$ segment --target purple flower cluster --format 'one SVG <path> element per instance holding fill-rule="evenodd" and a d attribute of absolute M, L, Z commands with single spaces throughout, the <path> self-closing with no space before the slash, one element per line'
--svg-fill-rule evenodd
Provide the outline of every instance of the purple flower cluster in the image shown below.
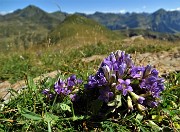
<path fill-rule="evenodd" d="M 70 95 L 70 97 L 72 100 L 73 101 L 74 101 L 76 97 L 76 93 L 73 92 L 77 89 L 75 89 L 77 85 L 82 84 L 82 80 L 81 79 L 77 79 L 76 76 L 77 75 L 73 75 L 69 77 L 68 76 L 67 80 L 58 79 L 58 80 L 54 85 L 54 92 L 55 90 L 56 94 L 60 95 L 64 95 L 65 96 Z M 49 89 L 44 89 L 43 92 L 43 94 L 47 95 L 51 95 L 52 97 L 52 92 L 51 94 Z"/>
<path fill-rule="evenodd" d="M 158 71 L 150 66 L 150 65 L 145 66 L 147 67 L 133 67 L 130 72 L 130 76 L 134 78 L 132 79 L 138 79 L 139 81 L 139 88 L 143 91 L 142 96 L 148 97 L 152 97 L 151 98 L 146 100 L 145 102 L 148 106 L 153 107 L 158 105 L 158 99 L 160 98 L 160 94 L 164 89 L 164 80 L 163 78 L 159 78 L 158 75 Z"/>
<path fill-rule="evenodd" d="M 123 51 L 119 51 L 118 49 L 114 55 L 113 51 L 108 57 L 104 59 L 97 73 L 94 75 L 89 76 L 88 81 L 88 82 L 85 86 L 86 89 L 93 89 L 98 87 L 99 89 L 99 94 L 100 94 L 98 98 L 99 99 L 107 103 L 107 102 L 113 98 L 114 94 L 112 91 L 112 87 L 113 87 L 116 85 L 117 79 L 123 77 L 125 74 L 126 70 L 132 67 L 133 65 L 133 63 L 131 59 L 129 54 L 125 54 L 125 52 Z M 124 87 L 124 85 L 121 86 Z M 120 86 L 119 89 L 121 89 Z M 130 80 L 129 81 L 130 83 Z M 130 89 L 130 86 L 129 87 Z"/>
<path fill-rule="evenodd" d="M 158 71 L 149 65 L 145 67 L 141 66 L 135 66 L 129 54 L 125 54 L 125 52 L 119 50 L 114 53 L 112 52 L 108 57 L 104 59 L 100 66 L 100 67 L 95 75 L 93 75 L 89 76 L 88 81 L 88 82 L 85 86 L 86 90 L 94 90 L 98 91 L 97 96 L 98 94 L 98 99 L 101 100 L 106 103 L 115 100 L 116 96 L 116 95 L 120 94 L 127 100 L 126 102 L 130 110 L 132 110 L 135 105 L 137 110 L 144 110 L 148 107 L 153 107 L 158 105 L 159 97 L 160 99 L 160 94 L 164 89 L 164 81 L 163 79 L 158 77 Z"/>
<path fill-rule="evenodd" d="M 154 68 L 149 65 L 145 66 L 138 66 L 134 65 L 133 61 L 131 58 L 131 56 L 123 51 L 119 50 L 111 53 L 107 58 L 105 58 L 102 62 L 96 74 L 89 76 L 87 84 L 85 84 L 85 88 L 84 95 L 90 100 L 94 101 L 98 99 L 102 101 L 107 107 L 112 107 L 116 109 L 120 107 L 126 103 L 127 109 L 129 112 L 135 109 L 141 111 L 145 110 L 150 107 L 155 107 L 159 104 L 161 92 L 164 90 L 164 80 L 158 76 L 158 71 Z M 77 79 L 75 75 L 72 75 L 65 80 L 59 79 L 54 85 L 53 91 L 49 89 L 43 90 L 43 94 L 47 95 L 50 98 L 54 97 L 55 93 L 59 97 L 69 96 L 73 102 L 77 99 L 77 85 L 82 84 L 82 80 Z"/>

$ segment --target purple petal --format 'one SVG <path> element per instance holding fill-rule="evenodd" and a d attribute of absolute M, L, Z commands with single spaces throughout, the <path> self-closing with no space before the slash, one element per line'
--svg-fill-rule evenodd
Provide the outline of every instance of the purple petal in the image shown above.
<path fill-rule="evenodd" d="M 123 88 L 121 84 L 120 84 L 116 86 L 117 90 L 123 90 Z"/>
<path fill-rule="evenodd" d="M 132 92 L 133 90 L 131 86 L 127 86 L 127 90 Z"/>
<path fill-rule="evenodd" d="M 109 92 L 108 95 L 109 93 L 109 97 L 113 97 L 114 96 L 113 92 Z"/>
<path fill-rule="evenodd" d="M 76 74 L 75 76 L 74 74 L 70 76 L 71 81 L 72 80 L 76 80 Z"/>
<path fill-rule="evenodd" d="M 123 95 L 126 96 L 127 94 L 127 89 L 124 89 L 123 91 Z"/>
<path fill-rule="evenodd" d="M 50 90 L 49 89 L 45 89 L 41 92 L 46 95 L 48 94 Z"/>
<path fill-rule="evenodd" d="M 138 101 L 141 105 L 145 99 L 145 98 L 140 96 L 138 100 Z"/>
<path fill-rule="evenodd" d="M 159 72 L 155 69 L 154 68 L 151 72 L 152 75 L 156 77 L 157 77 Z"/>
<path fill-rule="evenodd" d="M 120 79 L 117 80 L 121 83 L 124 83 L 124 80 Z"/>
<path fill-rule="evenodd" d="M 131 81 L 129 80 L 131 79 L 126 79 L 125 82 L 126 85 L 129 85 Z"/>

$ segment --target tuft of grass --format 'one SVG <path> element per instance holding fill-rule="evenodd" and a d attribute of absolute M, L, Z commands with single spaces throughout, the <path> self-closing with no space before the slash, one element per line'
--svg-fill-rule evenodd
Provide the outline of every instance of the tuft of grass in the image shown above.
<path fill-rule="evenodd" d="M 164 41 L 148 39 L 147 40 L 135 41 L 132 43 L 124 43 L 123 41 L 115 42 L 102 42 L 100 41 L 96 43 L 87 44 L 83 46 L 67 48 L 57 45 L 53 45 L 49 47 L 43 46 L 37 46 L 30 48 L 26 50 L 19 50 L 18 52 L 14 49 L 15 50 L 5 51 L 0 53 L 0 79 L 1 81 L 8 80 L 12 83 L 14 83 L 19 80 L 22 80 L 27 75 L 34 77 L 41 75 L 43 73 L 47 73 L 58 69 L 64 72 L 69 72 L 73 73 L 78 71 L 74 69 L 81 69 L 82 66 L 87 65 L 84 70 L 89 70 L 89 67 L 92 70 L 100 64 L 97 61 L 86 64 L 82 63 L 82 58 L 89 57 L 93 55 L 106 55 L 112 51 L 123 50 L 129 53 L 133 53 L 138 52 L 143 53 L 148 52 L 152 52 L 167 51 L 175 47 L 179 46 L 179 43 Z"/>

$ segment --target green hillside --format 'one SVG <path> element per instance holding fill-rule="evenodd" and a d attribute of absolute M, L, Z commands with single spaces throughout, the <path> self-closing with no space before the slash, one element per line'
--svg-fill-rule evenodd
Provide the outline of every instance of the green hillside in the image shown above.
<path fill-rule="evenodd" d="M 13 47 L 20 48 L 27 48 L 31 45 L 34 44 L 38 44 L 43 40 L 46 38 L 48 32 L 58 25 L 61 21 L 63 21 L 65 16 L 63 16 L 63 12 L 60 17 L 53 15 L 55 14 L 50 14 L 46 12 L 35 6 L 31 5 L 23 9 L 19 9 L 15 11 L 12 13 L 2 16 L 0 16 L 0 38 L 1 36 L 0 45 L 0 49 L 8 49 Z"/>
<path fill-rule="evenodd" d="M 117 40 L 121 37 L 119 35 L 94 21 L 85 17 L 76 14 L 68 16 L 62 23 L 60 23 L 51 33 L 50 31 L 49 36 L 51 44 L 58 44 L 62 46 L 63 45 L 67 46 L 68 45 L 73 46 L 73 45 L 77 46 L 83 45 L 86 44 L 90 44 L 100 42 L 104 42 Z M 72 45 L 70 44 L 74 44 Z"/>
<path fill-rule="evenodd" d="M 81 13 L 76 13 L 72 15 L 59 11 L 51 13 L 48 13 L 37 7 L 32 5 L 29 5 L 23 9 L 19 9 L 11 13 L 4 15 L 0 15 L 0 51 L 14 49 L 27 49 L 36 45 L 48 44 L 49 45 L 57 43 L 63 46 L 71 45 L 73 42 L 73 45 L 78 46 L 86 44 L 91 44 L 99 42 L 116 41 L 124 35 L 122 31 L 116 33 L 111 30 L 117 30 L 122 29 L 126 32 L 130 32 L 130 36 L 134 34 L 140 34 L 139 30 L 144 30 L 140 35 L 146 36 L 150 38 L 156 38 L 160 39 L 168 37 L 168 40 L 174 40 L 179 39 L 179 23 L 180 13 L 177 11 L 166 11 L 161 9 L 151 14 L 143 13 L 127 13 L 123 14 L 107 13 L 103 13 L 97 12 L 94 14 L 88 15 Z M 164 34 L 164 32 L 172 33 L 176 33 L 176 35 Z M 151 31 L 163 32 L 161 34 L 157 33 Z M 107 29 L 108 27 L 111 31 Z"/>

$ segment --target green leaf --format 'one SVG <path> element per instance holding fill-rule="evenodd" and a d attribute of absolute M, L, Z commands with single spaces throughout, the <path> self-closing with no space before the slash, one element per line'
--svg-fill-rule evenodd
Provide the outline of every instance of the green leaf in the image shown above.
<path fill-rule="evenodd" d="M 25 108 L 22 108 L 18 107 L 18 110 L 21 115 L 29 119 L 34 120 L 42 120 L 42 117 L 39 115 L 33 112 L 32 112 Z"/>
<path fill-rule="evenodd" d="M 156 132 L 158 132 L 162 130 L 162 128 L 157 125 L 157 124 L 150 120 L 148 120 L 148 126 L 149 126 Z"/>
<path fill-rule="evenodd" d="M 85 120 L 90 119 L 90 116 L 84 116 L 80 115 L 82 116 L 75 116 L 67 118 L 64 118 L 58 119 L 62 121 L 66 120 L 70 121 L 71 120 L 75 121 L 78 120 Z"/>
<path fill-rule="evenodd" d="M 143 132 L 147 132 L 147 130 L 141 126 L 139 126 L 140 130 Z"/>
<path fill-rule="evenodd" d="M 59 119 L 59 117 L 50 113 L 46 112 L 44 116 L 43 117 L 45 122 L 50 122 L 51 124 L 55 124 Z"/>
<path fill-rule="evenodd" d="M 48 132 L 52 132 L 51 128 L 51 124 L 48 120 Z"/>
<path fill-rule="evenodd" d="M 115 106 L 116 104 L 116 100 L 113 100 L 107 103 L 109 104 L 106 105 L 111 106 Z"/>
<path fill-rule="evenodd" d="M 166 117 L 164 116 L 156 115 L 152 115 L 152 119 L 157 121 L 160 122 Z"/>
<path fill-rule="evenodd" d="M 139 114 L 137 114 L 136 119 L 141 122 L 143 118 L 143 115 Z"/>
<path fill-rule="evenodd" d="M 36 88 L 36 84 L 34 82 L 32 77 L 28 77 L 28 87 L 33 91 L 34 91 L 38 88 Z"/>
<path fill-rule="evenodd" d="M 107 103 L 109 104 L 106 105 L 111 106 L 116 106 L 116 108 L 120 108 L 118 107 L 122 106 L 121 97 L 121 95 L 116 95 L 115 100 L 113 100 Z"/>
<path fill-rule="evenodd" d="M 71 112 L 71 107 L 66 104 L 62 103 L 60 103 L 60 107 L 63 111 L 67 111 Z"/>
<path fill-rule="evenodd" d="M 43 118 L 44 118 L 44 122 L 47 122 L 48 124 L 48 132 L 49 132 L 53 131 L 51 129 L 51 125 L 56 124 L 56 123 L 59 119 L 58 116 L 54 115 L 50 113 L 46 112 Z"/>
<path fill-rule="evenodd" d="M 0 132 L 6 132 L 4 130 L 0 128 Z"/>
<path fill-rule="evenodd" d="M 80 120 L 82 120 L 86 117 L 82 116 L 74 116 L 73 119 L 73 121 Z"/>
<path fill-rule="evenodd" d="M 117 104 L 116 108 L 120 108 L 118 107 L 122 106 L 121 97 L 121 95 L 116 95 L 115 101 L 116 99 L 117 102 Z"/>

